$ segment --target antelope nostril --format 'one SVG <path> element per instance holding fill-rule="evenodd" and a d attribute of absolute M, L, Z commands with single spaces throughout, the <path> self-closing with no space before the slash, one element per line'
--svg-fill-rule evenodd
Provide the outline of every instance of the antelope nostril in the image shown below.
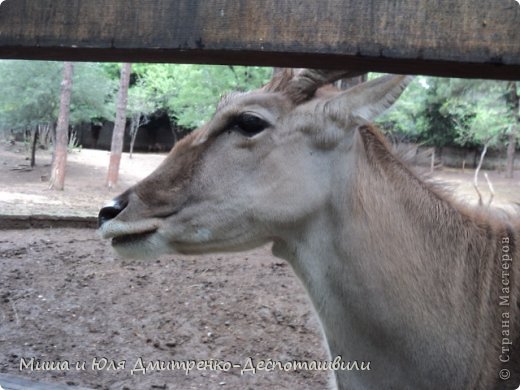
<path fill-rule="evenodd" d="M 105 206 L 99 211 L 98 218 L 98 227 L 100 227 L 106 222 L 116 217 L 126 206 L 126 202 L 121 202 L 114 200 L 109 204 Z"/>

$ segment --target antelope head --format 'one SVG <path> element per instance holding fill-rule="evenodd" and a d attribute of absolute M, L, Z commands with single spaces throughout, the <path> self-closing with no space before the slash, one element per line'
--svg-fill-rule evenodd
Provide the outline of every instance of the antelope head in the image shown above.
<path fill-rule="evenodd" d="M 340 78 L 356 76 L 360 73 L 335 71 L 303 70 L 298 72 L 286 71 L 277 74 L 264 88 L 246 93 L 233 93 L 222 98 L 211 120 L 176 144 L 168 156 L 153 173 L 115 198 L 99 212 L 99 229 L 103 238 L 111 239 L 116 252 L 129 257 L 150 257 L 165 253 L 191 254 L 213 252 L 246 250 L 271 242 L 283 242 L 291 233 L 304 226 L 332 201 L 337 183 L 343 181 L 349 166 L 349 157 L 358 127 L 371 120 L 394 102 L 410 80 L 404 76 L 387 76 L 341 91 L 326 85 Z"/>

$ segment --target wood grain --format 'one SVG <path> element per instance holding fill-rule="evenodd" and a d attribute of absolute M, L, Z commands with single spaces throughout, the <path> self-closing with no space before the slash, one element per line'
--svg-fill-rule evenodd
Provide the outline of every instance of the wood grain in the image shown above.
<path fill-rule="evenodd" d="M 88 0 L 7 0 L 0 7 L 0 58 L 76 60 L 250 64 L 271 66 L 351 68 L 401 73 L 506 79 L 520 79 L 520 5 L 513 0 L 379 0 L 364 1 L 344 0 L 199 0 Z"/>

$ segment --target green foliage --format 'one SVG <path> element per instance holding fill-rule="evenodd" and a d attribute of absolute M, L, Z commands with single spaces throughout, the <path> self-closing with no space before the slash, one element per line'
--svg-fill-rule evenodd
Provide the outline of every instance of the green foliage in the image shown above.
<path fill-rule="evenodd" d="M 159 64 L 150 65 L 140 69 L 138 85 L 145 90 L 149 101 L 155 102 L 155 106 L 165 108 L 171 117 L 181 126 L 192 128 L 200 126 L 209 119 L 215 109 L 220 97 L 225 93 L 236 90 L 250 90 L 259 87 L 269 80 L 272 70 L 269 68 L 233 66 L 183 65 L 174 65 Z"/>
<path fill-rule="evenodd" d="M 425 126 L 423 115 L 423 109 L 428 90 L 427 78 L 423 76 L 417 76 L 409 85 L 394 105 L 376 120 L 377 125 L 384 130 L 387 135 L 397 140 L 406 141 L 416 141 L 420 139 Z M 369 80 L 375 77 L 369 74 Z"/>
<path fill-rule="evenodd" d="M 507 88 L 507 82 L 494 81 L 440 78 L 418 76 L 408 87 L 394 107 L 377 120 L 381 127 L 398 138 L 418 141 L 431 146 L 441 147 L 454 144 L 472 147 L 487 144 L 491 146 L 496 146 L 503 140 L 503 136 L 513 122 L 514 112 L 506 100 Z"/>
<path fill-rule="evenodd" d="M 474 144 L 495 146 L 500 143 L 505 133 L 514 121 L 514 113 L 506 100 L 507 88 L 507 82 L 474 80 L 450 79 L 450 94 L 446 99 L 446 103 L 443 108 L 446 113 L 453 116 L 458 136 L 456 142 L 462 145 Z"/>
<path fill-rule="evenodd" d="M 5 127 L 32 127 L 40 123 L 50 123 L 56 120 L 59 106 L 59 96 L 62 73 L 62 64 L 54 62 L 32 61 L 0 61 L 0 91 L 0 126 Z"/>
<path fill-rule="evenodd" d="M 117 86 L 117 81 L 109 78 L 104 69 L 97 63 L 76 63 L 75 65 L 71 105 L 71 115 L 70 120 L 72 124 L 87 122 L 95 118 L 114 119 L 115 105 L 114 99 Z"/>
<path fill-rule="evenodd" d="M 121 63 L 101 63 L 100 66 L 109 78 L 114 81 L 119 80 L 120 76 L 121 68 Z"/>
<path fill-rule="evenodd" d="M 426 90 L 425 97 L 422 103 L 420 116 L 421 134 L 421 139 L 425 144 L 437 147 L 442 147 L 455 144 L 458 136 L 457 129 L 457 123 L 464 122 L 463 118 L 459 118 L 445 108 L 449 106 L 449 101 L 450 93 L 447 84 L 451 81 L 447 79 L 429 78 L 424 85 L 429 85 Z"/>
<path fill-rule="evenodd" d="M 56 122 L 58 115 L 61 83 L 63 75 L 63 63 L 59 62 L 37 61 L 21 61 L 5 60 L 0 62 L 0 91 L 0 128 L 10 128 L 33 127 L 39 124 Z M 71 124 L 87 121 L 93 118 L 113 118 L 113 104 L 110 104 L 115 85 L 106 72 L 98 63 L 79 63 L 75 65 L 71 106 Z"/>
<path fill-rule="evenodd" d="M 127 113 L 127 117 L 132 117 L 144 115 L 149 115 L 163 108 L 159 101 L 150 97 L 150 94 L 148 90 L 146 85 L 144 85 L 143 80 L 139 79 L 137 83 L 129 88 L 128 96 Z"/>
<path fill-rule="evenodd" d="M 180 65 L 157 64 L 135 64 L 129 96 L 128 117 L 140 114 L 148 115 L 160 110 L 165 110 L 179 125 L 191 128 L 199 126 L 210 118 L 221 95 L 234 90 L 250 90 L 259 87 L 267 81 L 272 73 L 270 68 L 231 66 Z M 59 106 L 59 97 L 63 64 L 59 62 L 35 61 L 6 61 L 0 61 L 0 89 L 3 93 L 0 97 L 0 126 L 4 128 L 30 127 L 43 123 L 52 123 L 56 122 Z M 115 99 L 121 64 L 76 63 L 75 67 L 71 108 L 71 124 L 94 119 L 114 119 Z"/>
<path fill-rule="evenodd" d="M 419 142 L 439 147 L 455 144 L 466 146 L 497 145 L 504 141 L 504 135 L 514 127 L 516 113 L 507 99 L 508 82 L 455 79 L 445 79 L 422 76 L 416 76 L 396 104 L 377 120 L 379 126 L 394 139 Z M 166 111 L 178 125 L 188 128 L 198 127 L 210 118 L 221 96 L 231 91 L 250 90 L 260 87 L 270 78 L 272 69 L 257 67 L 154 64 L 134 64 L 127 109 L 128 117 L 139 120 L 159 111 Z M 57 118 L 63 67 L 61 62 L 2 60 L 0 64 L 0 128 L 14 128 L 33 127 L 39 124 L 54 124 Z M 121 65 L 114 63 L 76 63 L 75 67 L 71 108 L 71 124 L 90 120 L 113 119 Z M 370 74 L 369 79 L 378 75 Z"/>

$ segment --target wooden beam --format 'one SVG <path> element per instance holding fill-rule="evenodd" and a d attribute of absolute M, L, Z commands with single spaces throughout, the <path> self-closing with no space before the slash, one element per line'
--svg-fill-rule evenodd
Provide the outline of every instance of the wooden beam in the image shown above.
<path fill-rule="evenodd" d="M 366 0 L 175 0 L 6 0 L 0 6 L 0 58 L 107 61 L 239 64 L 287 67 L 317 67 L 350 68 L 397 73 L 520 80 L 520 5 L 514 0 Z"/>

